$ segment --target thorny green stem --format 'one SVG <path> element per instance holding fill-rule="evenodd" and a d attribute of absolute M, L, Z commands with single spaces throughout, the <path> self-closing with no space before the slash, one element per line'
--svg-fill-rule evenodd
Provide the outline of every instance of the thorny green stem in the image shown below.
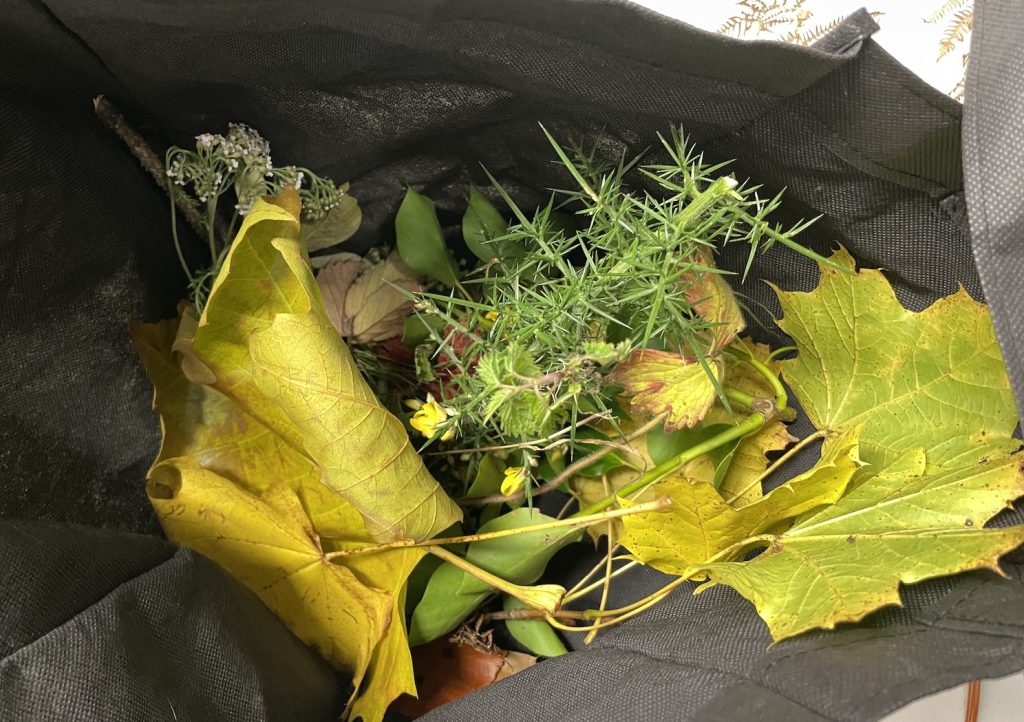
<path fill-rule="evenodd" d="M 614 504 L 617 498 L 630 496 L 663 479 L 684 465 L 732 441 L 743 437 L 761 428 L 767 422 L 767 417 L 758 411 L 748 416 L 738 424 L 733 426 L 663 462 L 647 472 L 637 480 L 619 489 L 616 494 L 579 511 L 575 516 L 589 517 L 602 511 Z"/>
<path fill-rule="evenodd" d="M 323 556 L 329 560 L 336 558 L 362 554 L 377 553 L 394 549 L 414 547 L 432 547 L 444 545 L 478 542 L 558 528 L 578 526 L 586 526 L 633 514 L 664 510 L 670 507 L 671 501 L 666 497 L 661 497 L 653 501 L 627 508 L 598 512 L 588 516 L 577 515 L 564 519 L 528 526 L 477 534 L 454 537 L 441 537 L 418 541 L 410 539 L 331 552 Z"/>
<path fill-rule="evenodd" d="M 808 248 L 801 245 L 784 234 L 770 227 L 768 223 L 759 220 L 745 212 L 739 216 L 752 227 L 760 227 L 763 233 L 773 240 L 810 259 L 848 275 L 852 275 L 856 273 L 853 269 L 840 265 Z"/>

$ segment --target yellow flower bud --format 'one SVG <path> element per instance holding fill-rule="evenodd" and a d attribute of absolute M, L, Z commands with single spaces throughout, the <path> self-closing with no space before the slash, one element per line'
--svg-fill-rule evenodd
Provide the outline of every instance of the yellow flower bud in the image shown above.
<path fill-rule="evenodd" d="M 499 316 L 499 312 L 493 310 L 481 315 L 479 321 L 481 326 L 488 329 L 492 327 Z"/>
<path fill-rule="evenodd" d="M 510 495 L 519 491 L 524 485 L 527 479 L 527 472 L 525 468 L 521 466 L 508 467 L 504 471 L 504 478 L 501 484 L 501 493 L 505 495 Z"/>

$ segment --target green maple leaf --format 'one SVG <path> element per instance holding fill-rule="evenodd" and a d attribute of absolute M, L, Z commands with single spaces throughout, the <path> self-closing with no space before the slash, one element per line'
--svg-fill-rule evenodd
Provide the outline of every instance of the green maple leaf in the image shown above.
<path fill-rule="evenodd" d="M 640 561 L 666 573 L 680 575 L 688 574 L 689 568 L 783 521 L 838 500 L 858 467 L 857 452 L 856 428 L 827 448 L 825 457 L 813 468 L 751 503 L 739 508 L 730 507 L 711 483 L 701 481 L 691 482 L 679 474 L 653 486 L 653 493 L 670 496 L 673 505 L 665 512 L 627 516 L 622 519 L 623 533 L 619 541 Z"/>
<path fill-rule="evenodd" d="M 902 307 L 880 270 L 863 270 L 852 276 L 819 263 L 822 276 L 819 287 L 810 293 L 777 291 L 785 315 L 778 325 L 793 338 L 799 353 L 794 360 L 783 362 L 783 375 L 816 428 L 837 432 L 862 424 L 861 459 L 877 468 L 885 467 L 910 449 L 923 449 L 929 468 L 958 465 L 1017 450 L 1018 444 L 1011 436 L 1018 421 L 1011 390 L 987 307 L 971 299 L 963 289 L 917 314 Z M 854 261 L 842 249 L 831 258 L 834 263 L 854 268 Z"/>
<path fill-rule="evenodd" d="M 784 364 L 784 374 L 814 423 L 831 434 L 861 426 L 862 457 L 873 466 L 857 472 L 846 495 L 833 506 L 803 515 L 788 531 L 751 536 L 740 544 L 741 549 L 766 548 L 750 562 L 711 559 L 685 572 L 705 572 L 713 582 L 728 584 L 753 602 L 776 639 L 859 619 L 882 606 L 899 603 L 898 585 L 983 567 L 996 570 L 999 557 L 1024 542 L 1024 526 L 983 530 L 984 523 L 1024 493 L 1020 455 L 1010 455 L 1019 445 L 1010 435 L 1018 419 L 987 309 L 961 291 L 918 314 L 903 309 L 879 271 L 842 274 L 822 265 L 822 283 L 811 293 L 779 292 L 786 318 L 779 325 L 795 339 L 800 356 Z M 832 262 L 853 267 L 852 259 L 842 250 Z"/>
<path fill-rule="evenodd" d="M 898 585 L 980 568 L 998 569 L 998 558 L 1024 542 L 1024 525 L 1000 529 L 981 529 L 984 523 L 1024 492 L 1024 479 L 1018 458 L 1009 457 L 993 463 L 940 472 L 910 479 L 902 474 L 875 476 L 834 505 L 805 518 L 785 533 L 750 541 L 767 544 L 767 550 L 749 562 L 720 562 L 698 566 L 713 580 L 730 586 L 752 601 L 777 641 L 814 628 L 834 628 L 837 623 L 858 620 L 882 606 L 900 604 Z"/>

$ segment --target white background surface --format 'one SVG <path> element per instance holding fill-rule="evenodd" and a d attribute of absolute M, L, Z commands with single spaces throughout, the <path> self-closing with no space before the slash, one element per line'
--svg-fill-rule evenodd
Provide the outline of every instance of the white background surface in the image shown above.
<path fill-rule="evenodd" d="M 812 25 L 824 25 L 836 17 L 845 16 L 862 7 L 884 13 L 877 21 L 882 29 L 872 37 L 901 63 L 943 92 L 949 93 L 961 79 L 963 70 L 962 56 L 968 49 L 965 43 L 938 61 L 939 43 L 948 20 L 932 23 L 924 21 L 941 5 L 941 0 L 806 0 L 804 7 L 814 13 Z M 1018 674 L 998 680 L 985 681 L 982 686 L 979 722 L 1024 722 L 1024 675 Z M 708 31 L 717 31 L 728 18 L 739 13 L 734 0 L 633 0 L 640 4 Z M 968 692 L 964 686 L 922 699 L 885 718 L 883 722 L 963 722 Z M 774 39 L 771 33 L 761 33 L 755 39 Z M 772 719 L 754 722 L 777 722 Z"/>
<path fill-rule="evenodd" d="M 881 28 L 872 38 L 902 63 L 941 91 L 947 93 L 954 88 L 963 75 L 962 56 L 967 49 L 967 43 L 938 61 L 939 43 L 949 21 L 949 17 L 936 23 L 924 21 L 937 10 L 943 0 L 805 0 L 803 8 L 814 14 L 810 25 L 824 25 L 836 18 L 846 16 L 862 7 L 883 13 L 877 20 Z M 638 3 L 664 14 L 679 18 L 690 24 L 709 31 L 717 31 L 727 19 L 740 13 L 740 9 L 733 0 L 633 0 Z M 771 39 L 773 35 L 766 33 L 755 37 Z"/>

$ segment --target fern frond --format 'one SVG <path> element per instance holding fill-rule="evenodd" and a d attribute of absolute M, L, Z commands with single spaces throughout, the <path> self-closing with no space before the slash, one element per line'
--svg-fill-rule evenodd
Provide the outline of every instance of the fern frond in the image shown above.
<path fill-rule="evenodd" d="M 925 18 L 925 22 L 932 24 L 936 23 L 942 19 L 951 12 L 964 6 L 968 0 L 945 0 L 936 11 L 932 13 L 929 17 Z"/>
<path fill-rule="evenodd" d="M 973 28 L 974 13 L 973 9 L 966 9 L 958 11 L 953 17 L 953 20 L 947 27 L 939 44 L 939 59 L 956 49 L 957 45 L 964 41 Z"/>

